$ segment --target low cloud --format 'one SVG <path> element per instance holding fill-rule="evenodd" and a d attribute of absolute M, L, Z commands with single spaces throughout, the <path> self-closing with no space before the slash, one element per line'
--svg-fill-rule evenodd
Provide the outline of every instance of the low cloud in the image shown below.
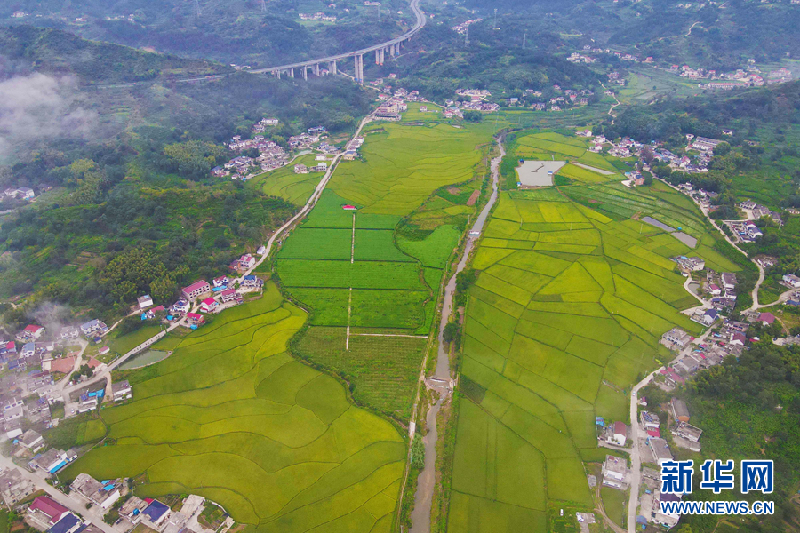
<path fill-rule="evenodd" d="M 28 145 L 43 140 L 59 138 L 88 138 L 97 123 L 97 113 L 80 106 L 77 102 L 78 91 L 76 79 L 71 76 L 55 77 L 38 73 L 27 75 L 18 75 L 0 82 L 0 156 L 7 156 L 17 147 Z"/>

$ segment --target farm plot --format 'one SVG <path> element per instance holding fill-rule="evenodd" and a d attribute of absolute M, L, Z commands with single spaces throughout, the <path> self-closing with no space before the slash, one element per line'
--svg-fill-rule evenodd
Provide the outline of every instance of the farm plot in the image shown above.
<path fill-rule="evenodd" d="M 483 176 L 487 173 L 484 158 L 494 125 L 473 124 L 457 129 L 433 119 L 421 123 L 371 124 L 364 128 L 365 141 L 361 160 L 341 162 L 321 198 L 302 225 L 287 237 L 274 262 L 280 284 L 311 314 L 309 330 L 295 347 L 308 359 L 338 373 L 345 372 L 359 402 L 402 421 L 408 420 L 414 387 L 396 384 L 402 371 L 415 383 L 427 338 L 398 341 L 397 335 L 428 336 L 436 311 L 436 301 L 447 260 L 457 246 L 469 214 L 474 213 L 477 197 L 468 205 L 474 192 L 481 190 Z M 387 336 L 369 338 L 362 333 Z M 322 338 L 330 340 L 330 346 L 318 340 Z"/>
<path fill-rule="evenodd" d="M 501 194 L 487 233 L 500 238 L 483 238 L 472 265 L 481 271 L 469 293 L 461 375 L 463 383 L 452 476 L 453 495 L 448 523 L 459 531 L 516 531 L 522 518 L 536 523 L 549 506 L 568 505 L 591 508 L 592 504 L 582 460 L 596 450 L 594 417 L 627 422 L 627 397 L 618 390 L 628 390 L 638 375 L 656 366 L 655 358 L 668 355 L 658 343 L 661 334 L 677 325 L 697 335 L 700 328 L 679 312 L 684 304 L 693 305 L 684 295 L 683 282 L 666 257 L 675 248 L 662 240 L 672 236 L 651 227 L 639 234 L 639 222 L 614 219 L 577 202 L 552 201 L 545 191 L 518 191 Z M 658 212 L 689 222 L 683 226 L 693 229 L 697 214 L 656 196 L 621 195 L 610 186 L 585 185 L 570 187 L 570 195 L 581 200 L 599 192 L 609 196 L 603 200 L 610 206 L 621 204 L 626 212 Z M 534 250 L 520 250 L 515 244 L 536 234 Z M 553 138 L 533 136 L 529 143 L 557 142 Z M 513 440 L 515 453 L 501 451 Z M 508 483 L 526 490 L 508 491 Z M 491 513 L 492 521 L 479 520 Z M 516 476 L 525 471 L 524 481 Z"/>
<path fill-rule="evenodd" d="M 84 471 L 99 479 L 145 475 L 147 482 L 136 489 L 138 495 L 155 497 L 170 493 L 195 493 L 218 501 L 237 521 L 252 525 L 259 532 L 304 532 L 335 523 L 345 531 L 390 531 L 404 466 L 405 448 L 402 436 L 386 421 L 349 403 L 344 387 L 335 379 L 294 360 L 286 353 L 287 343 L 307 319 L 305 313 L 284 301 L 274 284 L 267 285 L 263 298 L 227 311 L 205 327 L 181 340 L 170 359 L 130 374 L 135 401 L 101 411 L 114 444 L 96 448 L 68 468 L 60 479 L 67 481 Z"/>

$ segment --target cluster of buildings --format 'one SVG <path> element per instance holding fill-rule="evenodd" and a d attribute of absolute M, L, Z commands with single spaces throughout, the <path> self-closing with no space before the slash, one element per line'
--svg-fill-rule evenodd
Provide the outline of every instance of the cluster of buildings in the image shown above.
<path fill-rule="evenodd" d="M 322 21 L 335 22 L 337 19 L 337 17 L 333 15 L 327 15 L 323 12 L 316 12 L 314 13 L 299 13 L 300 20 L 305 21 Z"/>
<path fill-rule="evenodd" d="M 748 219 L 757 220 L 767 217 L 781 226 L 783 223 L 780 213 L 772 210 L 760 204 L 750 201 L 744 201 L 739 204 L 739 208 L 746 212 Z"/>
<path fill-rule="evenodd" d="M 22 200 L 29 201 L 34 199 L 35 195 L 34 190 L 29 187 L 19 187 L 15 188 L 6 188 L 3 192 L 3 198 L 6 199 Z"/>
<path fill-rule="evenodd" d="M 394 121 L 398 121 L 402 118 L 402 113 L 408 110 L 407 101 L 411 95 L 415 100 L 419 97 L 418 91 L 413 91 L 409 94 L 405 89 L 399 88 L 391 95 L 383 93 L 379 94 L 380 104 L 373 114 L 373 117 L 380 120 Z"/>
<path fill-rule="evenodd" d="M 100 481 L 85 473 L 80 473 L 68 487 L 69 501 L 61 498 L 56 499 L 48 495 L 38 496 L 28 503 L 18 503 L 35 492 L 35 485 L 21 474 L 17 468 L 0 470 L 0 488 L 7 506 L 18 513 L 29 527 L 50 533 L 100 533 L 104 530 L 92 524 L 113 509 L 118 513 L 117 530 L 128 531 L 137 527 L 161 533 L 203 533 L 208 531 L 198 523 L 198 518 L 209 503 L 201 496 L 189 495 L 171 506 L 159 500 L 134 496 L 125 480 L 119 478 Z M 225 526 L 230 527 L 233 523 L 233 519 L 225 518 Z M 79 503 L 83 504 L 80 509 L 74 508 Z M 86 513 L 92 518 L 83 518 Z M 215 523 L 213 527 L 222 526 Z"/>
<path fill-rule="evenodd" d="M 263 118 L 259 122 L 253 125 L 252 130 L 253 134 L 265 133 L 268 127 L 276 126 L 280 123 L 277 118 Z"/>
<path fill-rule="evenodd" d="M 461 35 L 465 35 L 468 31 L 468 27 L 473 24 L 479 22 L 483 20 L 481 17 L 477 19 L 471 19 L 452 27 L 451 29 Z"/>
<path fill-rule="evenodd" d="M 212 169 L 212 177 L 225 177 L 230 175 L 232 179 L 239 179 L 243 180 L 250 179 L 258 171 L 271 171 L 287 164 L 289 160 L 289 156 L 282 147 L 278 146 L 275 142 L 259 136 L 253 139 L 243 139 L 239 136 L 235 136 L 226 145 L 232 151 L 240 153 L 245 150 L 258 149 L 259 155 L 255 158 L 249 156 L 241 155 L 233 158 L 223 165 Z"/>
<path fill-rule="evenodd" d="M 500 107 L 499 104 L 486 102 L 481 99 L 476 99 L 468 101 L 455 101 L 449 99 L 445 101 L 445 109 L 442 115 L 446 118 L 457 117 L 463 118 L 463 111 L 470 110 L 479 111 L 485 113 L 489 113 L 498 111 Z"/>
<path fill-rule="evenodd" d="M 660 470 L 644 466 L 642 470 L 642 485 L 643 492 L 639 499 L 639 509 L 640 513 L 637 517 L 637 523 L 641 524 L 643 529 L 649 524 L 658 524 L 668 529 L 674 527 L 680 519 L 680 515 L 674 514 L 665 514 L 661 512 L 660 501 L 677 501 L 681 497 L 670 494 L 661 494 L 661 477 Z M 673 441 L 677 446 L 694 451 L 700 451 L 699 439 L 703 431 L 689 424 L 689 411 L 684 402 L 678 399 L 673 398 L 668 407 L 668 425 Z M 645 446 L 651 457 L 643 458 L 643 462 L 660 465 L 665 462 L 674 460 L 673 456 L 668 443 L 660 434 L 661 421 L 655 413 L 644 410 L 639 412 L 639 418 L 640 428 L 646 433 Z"/>

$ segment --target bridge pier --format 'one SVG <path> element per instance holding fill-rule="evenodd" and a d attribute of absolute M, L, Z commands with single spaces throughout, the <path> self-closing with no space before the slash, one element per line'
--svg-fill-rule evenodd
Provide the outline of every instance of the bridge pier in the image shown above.
<path fill-rule="evenodd" d="M 308 68 L 309 67 L 306 66 L 302 67 L 303 74 L 303 78 L 306 82 L 308 79 Z"/>
<path fill-rule="evenodd" d="M 329 69 L 331 74 L 333 75 L 337 75 L 338 73 L 337 68 L 337 64 L 336 60 L 334 60 L 329 62 Z"/>
<path fill-rule="evenodd" d="M 294 68 L 290 68 L 288 71 L 290 77 L 293 78 L 294 78 Z"/>
<path fill-rule="evenodd" d="M 356 72 L 355 77 L 356 82 L 360 84 L 364 84 L 364 73 L 363 54 L 359 54 L 355 56 L 355 67 L 356 65 L 355 72 Z"/>
<path fill-rule="evenodd" d="M 318 63 L 313 66 L 313 71 L 315 76 L 318 77 L 320 76 L 320 67 Z"/>
<path fill-rule="evenodd" d="M 380 65 L 381 64 L 380 51 L 378 48 L 376 51 L 375 49 L 375 61 L 376 65 Z"/>

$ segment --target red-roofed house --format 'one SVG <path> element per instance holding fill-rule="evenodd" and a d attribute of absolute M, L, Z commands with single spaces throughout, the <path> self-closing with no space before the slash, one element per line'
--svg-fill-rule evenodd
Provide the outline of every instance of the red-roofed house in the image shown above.
<path fill-rule="evenodd" d="M 745 336 L 741 333 L 736 332 L 732 336 L 729 344 L 742 346 L 745 345 L 747 340 Z"/>
<path fill-rule="evenodd" d="M 348 211 L 355 211 L 357 210 L 356 206 L 348 204 L 344 204 L 346 205 L 342 205 L 342 209 Z"/>
<path fill-rule="evenodd" d="M 200 310 L 205 313 L 209 313 L 220 304 L 213 298 L 206 298 L 201 302 Z"/>
<path fill-rule="evenodd" d="M 652 428 L 654 429 L 649 429 L 646 431 L 648 435 L 648 436 L 653 437 L 660 438 L 660 428 Z"/>
<path fill-rule="evenodd" d="M 721 294 L 721 290 L 717 285 L 712 283 L 713 284 L 709 284 L 708 289 L 710 294 L 714 295 L 718 295 Z"/>
<path fill-rule="evenodd" d="M 225 303 L 236 299 L 237 294 L 235 289 L 227 289 L 220 292 L 220 297 L 222 302 Z"/>
<path fill-rule="evenodd" d="M 628 429 L 627 425 L 620 421 L 616 421 L 613 426 L 613 432 L 612 439 L 614 443 L 620 446 L 624 446 L 626 442 L 628 433 Z"/>
<path fill-rule="evenodd" d="M 228 276 L 224 275 L 213 279 L 212 282 L 213 286 L 216 287 L 226 286 L 229 282 L 229 280 Z"/>
<path fill-rule="evenodd" d="M 757 322 L 760 322 L 765 325 L 769 325 L 773 323 L 775 321 L 775 317 L 773 314 L 769 313 L 760 313 L 757 319 Z"/>
<path fill-rule="evenodd" d="M 211 287 L 205 280 L 200 280 L 182 289 L 181 293 L 183 297 L 189 300 L 194 300 L 203 295 L 211 291 Z"/>
<path fill-rule="evenodd" d="M 17 339 L 21 341 L 30 341 L 38 339 L 42 336 L 45 330 L 42 326 L 32 324 L 27 326 L 17 335 Z"/>
<path fill-rule="evenodd" d="M 59 504 L 50 498 L 43 496 L 35 498 L 28 508 L 28 512 L 32 519 L 38 522 L 44 522 L 51 526 L 58 522 L 63 516 L 69 512 L 67 508 Z"/>
<path fill-rule="evenodd" d="M 190 325 L 200 325 L 204 323 L 204 318 L 201 314 L 193 313 L 189 313 L 186 315 L 188 321 Z"/>

